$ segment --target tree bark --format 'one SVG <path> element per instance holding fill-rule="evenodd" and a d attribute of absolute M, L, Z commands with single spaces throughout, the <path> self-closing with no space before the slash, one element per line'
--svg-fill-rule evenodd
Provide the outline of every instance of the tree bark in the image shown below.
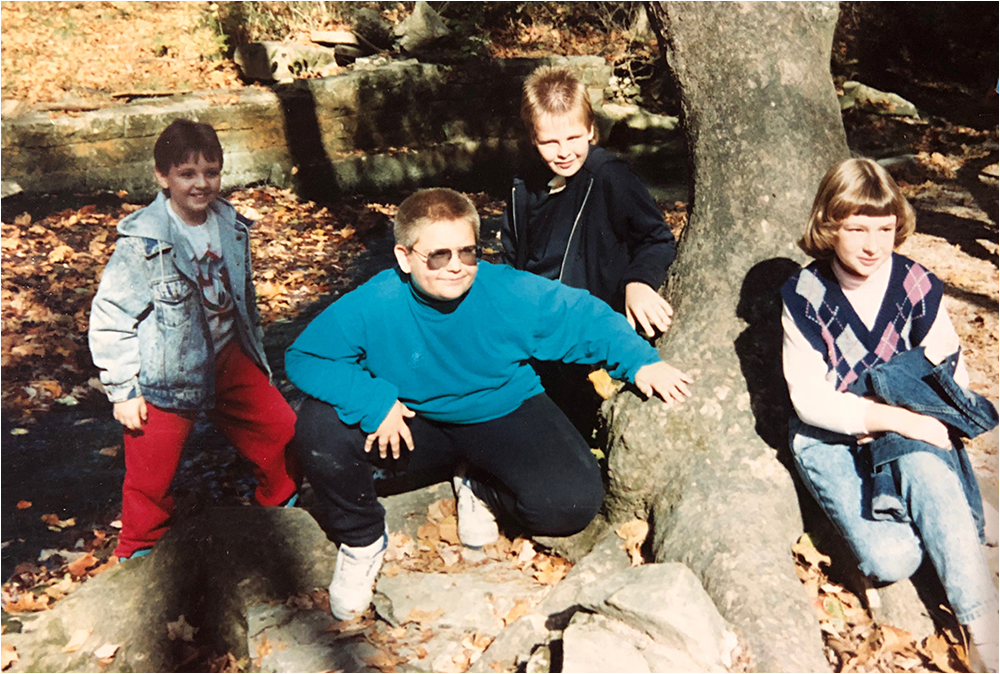
<path fill-rule="evenodd" d="M 849 155 L 829 66 L 837 3 L 716 3 L 652 2 L 648 10 L 679 88 L 692 168 L 692 196 L 689 223 L 668 282 L 676 323 L 657 343 L 661 356 L 697 378 L 692 399 L 673 410 L 626 392 L 606 405 L 611 481 L 608 501 L 613 519 L 648 515 L 653 526 L 653 548 L 657 561 L 684 561 L 699 577 L 724 616 L 737 627 L 750 651 L 752 668 L 765 671 L 826 671 L 818 625 L 808 598 L 795 573 L 790 548 L 803 529 L 787 444 L 788 399 L 781 370 L 780 286 L 803 258 L 795 243 L 801 235 L 819 179 L 831 164 Z"/>

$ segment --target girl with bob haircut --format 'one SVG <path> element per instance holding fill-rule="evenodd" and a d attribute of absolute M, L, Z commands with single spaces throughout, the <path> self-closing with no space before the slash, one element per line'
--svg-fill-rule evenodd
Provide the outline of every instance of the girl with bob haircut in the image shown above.
<path fill-rule="evenodd" d="M 830 259 L 833 255 L 834 243 L 842 221 L 852 214 L 875 216 L 886 215 L 897 216 L 894 247 L 898 249 L 915 230 L 915 211 L 903 196 L 894 180 L 882 167 L 870 159 L 859 158 L 841 162 L 830 169 L 820 184 L 805 233 L 799 244 L 803 251 L 816 259 Z"/>
<path fill-rule="evenodd" d="M 650 338 L 669 327 L 674 310 L 658 292 L 676 255 L 676 242 L 656 203 L 625 161 L 597 146 L 598 136 L 594 112 L 584 84 L 574 72 L 566 67 L 543 66 L 530 73 L 523 86 L 521 116 L 536 153 L 514 180 L 501 231 L 504 260 L 509 265 L 589 292 L 625 316 L 631 325 Z M 587 379 L 589 368 L 535 364 L 546 390 L 586 437 L 591 433 L 600 401 Z"/>
<path fill-rule="evenodd" d="M 889 173 L 870 159 L 850 159 L 834 165 L 822 179 L 800 247 L 817 260 L 792 276 L 783 287 L 783 368 L 794 410 L 789 439 L 797 470 L 811 493 L 843 536 L 866 577 L 883 585 L 910 577 L 927 557 L 935 568 L 957 619 L 969 631 L 972 671 L 998 671 L 998 597 L 980 542 L 996 545 L 997 511 L 985 508 L 961 437 L 973 437 L 997 426 L 997 412 L 989 401 L 968 390 L 969 380 L 954 327 L 942 305 L 943 283 L 923 266 L 893 251 L 914 231 L 915 214 Z"/>

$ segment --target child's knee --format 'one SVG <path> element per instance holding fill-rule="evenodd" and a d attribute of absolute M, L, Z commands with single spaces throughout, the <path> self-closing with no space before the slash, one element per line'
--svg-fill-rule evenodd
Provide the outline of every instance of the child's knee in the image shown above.
<path fill-rule="evenodd" d="M 572 535 L 587 527 L 600 511 L 604 497 L 603 487 L 599 481 L 575 485 L 576 489 L 568 490 L 558 493 L 548 492 L 529 499 L 519 500 L 518 504 L 519 514 L 522 522 L 531 532 L 544 535 L 563 536 Z"/>
<path fill-rule="evenodd" d="M 923 560 L 923 550 L 917 545 L 900 541 L 885 540 L 881 543 L 877 554 L 868 555 L 859 565 L 860 570 L 868 577 L 877 583 L 892 583 L 909 578 L 916 572 Z"/>

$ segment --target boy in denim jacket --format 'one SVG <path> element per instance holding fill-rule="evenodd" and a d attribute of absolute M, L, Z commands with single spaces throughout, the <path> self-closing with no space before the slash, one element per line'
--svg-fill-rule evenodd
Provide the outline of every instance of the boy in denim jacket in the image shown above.
<path fill-rule="evenodd" d="M 169 526 L 173 505 L 170 488 L 185 441 L 200 411 L 204 411 L 234 446 L 254 464 L 258 485 L 254 496 L 260 505 L 290 504 L 297 492 L 285 451 L 294 434 L 295 414 L 271 382 L 251 275 L 249 224 L 227 201 L 219 198 L 223 152 L 213 127 L 178 118 L 163 131 L 154 146 L 155 176 L 163 191 L 153 203 L 122 220 L 117 227 L 122 237 L 104 271 L 92 308 L 89 333 L 90 350 L 117 419 L 124 427 L 126 473 L 123 486 L 122 529 L 116 555 L 123 559 L 145 555 Z"/>

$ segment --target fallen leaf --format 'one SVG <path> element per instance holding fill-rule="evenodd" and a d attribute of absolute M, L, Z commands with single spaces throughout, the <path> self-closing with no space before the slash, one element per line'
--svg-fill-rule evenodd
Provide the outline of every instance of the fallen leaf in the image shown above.
<path fill-rule="evenodd" d="M 52 529 L 56 530 L 60 530 L 71 527 L 76 526 L 76 518 L 69 518 L 65 520 L 61 520 L 55 513 L 48 513 L 41 516 L 40 519 Z"/>
<path fill-rule="evenodd" d="M 616 535 L 623 539 L 625 545 L 625 549 L 630 558 L 631 566 L 635 567 L 644 564 L 644 560 L 641 549 L 648 536 L 649 530 L 649 526 L 648 522 L 638 519 L 634 519 L 621 525 L 616 531 Z"/>
<path fill-rule="evenodd" d="M 256 647 L 256 654 L 258 659 L 262 659 L 271 653 L 273 649 L 265 634 L 259 642 Z"/>
<path fill-rule="evenodd" d="M 90 636 L 91 631 L 87 629 L 77 629 L 72 635 L 69 641 L 61 650 L 61 652 L 68 653 L 76 652 Z"/>
<path fill-rule="evenodd" d="M 447 568 L 454 566 L 460 562 L 462 558 L 462 555 L 456 547 L 439 547 L 437 551 L 445 566 Z"/>
<path fill-rule="evenodd" d="M 396 671 L 396 665 L 407 661 L 405 659 L 383 650 L 379 650 L 374 656 L 367 658 L 363 658 L 364 662 L 371 667 L 374 667 L 383 672 L 392 672 Z"/>
<path fill-rule="evenodd" d="M 106 562 L 89 570 L 87 574 L 91 577 L 94 577 L 117 565 L 119 561 L 117 557 L 112 555 Z"/>
<path fill-rule="evenodd" d="M 94 556 L 92 552 L 87 552 L 86 554 L 73 562 L 67 565 L 67 569 L 74 577 L 81 577 L 87 575 L 87 570 L 92 566 L 98 563 L 99 560 Z"/>
<path fill-rule="evenodd" d="M 522 542 L 517 558 L 517 565 L 521 567 L 528 565 L 534 558 L 536 553 L 531 541 L 525 539 Z"/>
<path fill-rule="evenodd" d="M 912 634 L 908 631 L 889 625 L 880 625 L 883 642 L 883 649 L 900 652 L 913 649 L 914 641 Z"/>
<path fill-rule="evenodd" d="M 11 613 L 33 612 L 47 610 L 49 606 L 50 597 L 46 596 L 35 597 L 32 593 L 27 592 L 20 595 L 17 600 L 7 602 L 3 607 L 6 612 Z"/>
<path fill-rule="evenodd" d="M 504 625 L 507 626 L 523 616 L 527 613 L 529 607 L 527 602 L 524 600 L 520 600 L 515 604 L 503 619 Z"/>
<path fill-rule="evenodd" d="M 22 510 L 30 508 L 32 505 L 31 501 L 24 500 L 20 500 L 16 506 L 18 510 Z"/>
<path fill-rule="evenodd" d="M 942 672 L 953 672 L 957 671 L 951 663 L 951 659 L 952 651 L 951 646 L 943 635 L 935 634 L 924 639 L 921 646 L 921 650 L 931 663 Z"/>
<path fill-rule="evenodd" d="M 187 622 L 185 617 L 182 613 L 177 620 L 166 624 L 168 637 L 171 641 L 175 641 L 179 640 L 187 642 L 193 642 L 194 636 L 199 628 L 194 627 Z"/>
<path fill-rule="evenodd" d="M 109 659 L 113 659 L 121 645 L 117 644 L 106 643 L 102 646 L 94 651 L 94 656 L 102 660 Z"/>
<path fill-rule="evenodd" d="M 52 586 L 45 588 L 44 592 L 54 600 L 60 599 L 72 592 L 79 584 L 73 581 L 72 577 L 67 577 Z"/>
<path fill-rule="evenodd" d="M 463 637 L 461 642 L 463 647 L 477 652 L 482 652 L 492 643 L 493 637 L 477 631 L 473 633 L 466 633 Z"/>
<path fill-rule="evenodd" d="M 52 250 L 49 254 L 48 257 L 49 262 L 56 263 L 72 259 L 74 255 L 74 251 L 70 246 L 64 245 L 60 245 Z"/>
<path fill-rule="evenodd" d="M 449 515 L 438 523 L 438 534 L 441 540 L 451 545 L 459 545 L 461 542 L 458 536 L 457 519 L 454 515 Z"/>
<path fill-rule="evenodd" d="M 425 611 L 414 608 L 407 615 L 404 619 L 401 624 L 416 623 L 422 628 L 426 627 L 428 624 L 438 621 L 444 614 L 444 610 L 440 608 L 433 611 Z"/>
<path fill-rule="evenodd" d="M 103 448 L 99 450 L 99 454 L 112 457 L 116 457 L 120 450 L 120 446 L 118 445 Z"/>
<path fill-rule="evenodd" d="M 5 641 L 0 644 L 0 669 L 6 670 L 11 666 L 19 661 L 19 656 L 14 646 L 8 642 Z"/>
<path fill-rule="evenodd" d="M 598 395 L 603 399 L 607 400 L 618 392 L 622 388 L 623 384 L 615 380 L 603 369 L 598 369 L 590 373 L 588 377 Z"/>
<path fill-rule="evenodd" d="M 831 564 L 831 558 L 817 550 L 809 534 L 805 532 L 792 547 L 792 552 L 802 558 L 805 563 L 811 566 L 818 567 L 821 565 L 828 566 Z"/>

